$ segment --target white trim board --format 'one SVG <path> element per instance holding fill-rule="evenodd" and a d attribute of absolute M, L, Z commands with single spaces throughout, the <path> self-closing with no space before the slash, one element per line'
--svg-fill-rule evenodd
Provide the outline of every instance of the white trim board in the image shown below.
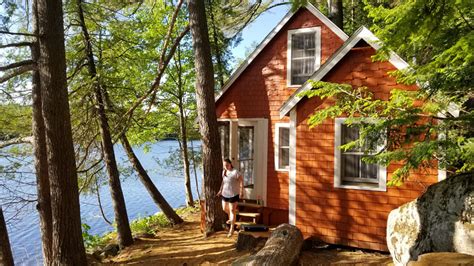
<path fill-rule="evenodd" d="M 257 47 L 243 62 L 238 68 L 230 77 L 221 89 L 220 93 L 215 96 L 215 102 L 217 102 L 222 96 L 253 61 L 267 45 L 280 31 L 286 24 L 302 7 L 299 8 L 299 9 L 293 12 L 289 11 L 277 25 L 265 38 Z M 330 29 L 342 40 L 345 41 L 348 39 L 348 35 L 345 33 L 331 21 L 323 14 L 319 10 L 309 3 L 307 3 L 304 7 L 320 20 Z"/>
<path fill-rule="evenodd" d="M 296 135 L 297 113 L 295 108 L 290 113 L 290 159 L 289 166 L 290 164 L 289 177 L 289 224 L 296 225 L 296 191 L 297 193 L 296 184 L 296 142 L 297 140 Z"/>
<path fill-rule="evenodd" d="M 321 66 L 310 78 L 310 79 L 291 95 L 289 99 L 284 103 L 280 109 L 280 118 L 282 118 L 288 114 L 302 98 L 298 96 L 300 93 L 312 89 L 309 80 L 318 81 L 322 80 L 326 74 L 336 66 L 360 40 L 363 40 L 376 50 L 381 48 L 379 39 L 368 29 L 362 26 Z M 408 68 L 409 66 L 406 62 L 393 52 L 390 52 L 390 57 L 388 61 L 400 70 Z"/>

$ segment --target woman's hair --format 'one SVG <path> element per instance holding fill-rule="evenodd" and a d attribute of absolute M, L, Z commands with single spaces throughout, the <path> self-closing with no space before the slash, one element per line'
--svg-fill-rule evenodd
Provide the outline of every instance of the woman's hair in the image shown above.
<path fill-rule="evenodd" d="M 234 168 L 230 159 L 229 158 L 225 158 L 223 161 L 230 164 L 232 168 Z"/>

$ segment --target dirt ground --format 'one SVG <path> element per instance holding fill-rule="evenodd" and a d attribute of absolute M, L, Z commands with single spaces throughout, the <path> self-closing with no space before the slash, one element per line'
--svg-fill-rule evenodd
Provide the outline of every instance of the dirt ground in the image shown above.
<path fill-rule="evenodd" d="M 115 264 L 128 265 L 229 265 L 235 260 L 252 253 L 247 251 L 238 252 L 234 247 L 237 237 L 237 232 L 230 238 L 226 238 L 226 232 L 220 232 L 208 238 L 204 239 L 199 227 L 199 213 L 194 213 L 183 217 L 185 221 L 184 224 L 158 232 L 154 238 L 139 238 L 134 245 L 125 249 L 116 257 L 103 261 L 105 265 Z M 374 265 L 391 265 L 391 259 L 389 255 L 381 254 L 332 248 L 334 249 L 322 249 L 307 251 L 303 251 L 300 257 L 299 265 L 334 265 L 338 264 L 361 265 L 373 264 Z"/>

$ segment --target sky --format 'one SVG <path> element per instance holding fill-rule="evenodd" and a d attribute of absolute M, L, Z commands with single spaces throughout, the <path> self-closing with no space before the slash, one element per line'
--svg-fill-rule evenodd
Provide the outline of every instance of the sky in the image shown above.
<path fill-rule="evenodd" d="M 235 47 L 231 50 L 234 57 L 234 65 L 241 59 L 245 58 L 246 49 L 252 46 L 252 43 L 256 42 L 258 45 L 267 35 L 281 20 L 287 13 L 292 5 L 281 5 L 283 6 L 278 6 L 267 11 L 260 16 L 252 23 L 247 26 L 242 32 L 242 40 L 239 45 Z M 234 69 L 237 67 L 235 65 Z"/>

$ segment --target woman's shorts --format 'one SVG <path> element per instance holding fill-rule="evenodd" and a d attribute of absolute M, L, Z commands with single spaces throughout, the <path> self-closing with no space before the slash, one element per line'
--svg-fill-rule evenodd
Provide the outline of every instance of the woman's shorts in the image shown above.
<path fill-rule="evenodd" d="M 238 194 L 234 196 L 229 198 L 222 196 L 222 200 L 226 202 L 234 203 L 239 201 L 239 194 Z"/>

